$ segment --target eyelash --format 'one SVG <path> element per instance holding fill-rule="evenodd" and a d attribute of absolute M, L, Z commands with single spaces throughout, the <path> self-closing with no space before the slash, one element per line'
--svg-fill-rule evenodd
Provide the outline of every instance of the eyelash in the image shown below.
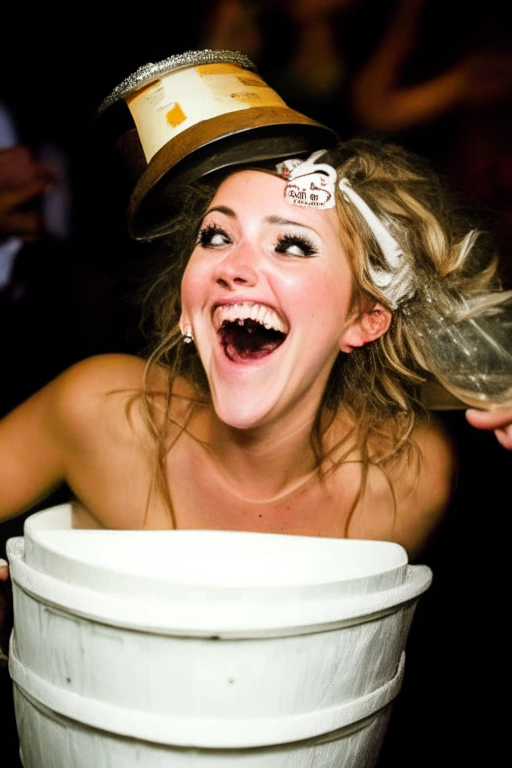
<path fill-rule="evenodd" d="M 222 236 L 225 242 L 221 244 L 226 245 L 231 243 L 231 240 L 225 231 L 216 225 L 212 224 L 201 229 L 198 235 L 197 242 L 196 244 L 201 246 L 203 248 L 214 248 L 219 246 L 216 244 L 212 244 L 213 237 L 216 235 Z"/>
<path fill-rule="evenodd" d="M 281 254 L 295 256 L 298 258 L 307 258 L 315 255 L 318 251 L 310 239 L 303 235 L 289 234 L 284 234 L 278 238 L 274 248 L 275 252 Z M 212 248 L 221 247 L 232 243 L 230 236 L 221 228 L 215 224 L 210 224 L 201 229 L 198 235 L 197 244 L 205 249 Z M 211 241 L 217 235 L 223 239 L 224 242 L 215 244 Z M 300 254 L 294 253 L 288 254 L 289 249 L 294 247 L 300 250 Z"/>
<path fill-rule="evenodd" d="M 296 247 L 302 251 L 302 255 L 294 254 L 290 254 L 302 258 L 307 258 L 313 256 L 318 252 L 311 240 L 303 235 L 299 236 L 300 235 L 285 234 L 279 238 L 275 247 L 275 252 L 286 254 L 288 249 L 291 247 Z"/>

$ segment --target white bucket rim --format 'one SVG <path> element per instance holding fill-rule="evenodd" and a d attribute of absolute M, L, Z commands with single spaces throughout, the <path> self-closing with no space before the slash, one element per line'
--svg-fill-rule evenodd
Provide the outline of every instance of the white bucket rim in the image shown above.
<path fill-rule="evenodd" d="M 195 555 L 192 569 L 186 560 L 165 563 L 165 581 L 174 587 L 197 589 L 205 588 L 236 592 L 241 588 L 252 591 L 267 589 L 265 597 L 279 589 L 326 589 L 354 591 L 378 591 L 381 581 L 384 589 L 404 581 L 408 555 L 401 545 L 385 541 L 308 537 L 255 532 L 212 530 L 79 530 L 71 528 L 71 504 L 64 504 L 32 515 L 25 522 L 24 530 L 26 543 L 25 555 L 28 565 L 58 578 L 65 572 L 65 580 L 93 589 L 95 571 L 102 591 L 109 588 L 104 576 L 114 579 L 114 590 L 134 594 L 140 580 L 158 592 L 163 579 L 153 565 L 163 553 L 166 558 L 170 551 L 176 559 L 188 547 L 203 553 L 215 562 L 215 571 L 203 569 L 201 559 Z M 236 585 L 229 572 L 224 572 L 222 559 L 212 558 L 210 549 L 228 543 L 230 559 L 238 556 Z M 270 577 L 261 566 L 256 579 L 244 572 L 245 560 L 251 557 L 251 549 L 260 557 L 265 557 Z M 276 569 L 277 554 L 286 564 L 280 571 Z M 141 557 L 141 550 L 151 553 L 151 558 Z M 290 573 L 300 563 L 300 573 Z M 44 559 L 45 551 L 52 557 Z"/>
<path fill-rule="evenodd" d="M 201 591 L 199 601 L 191 599 L 178 601 L 121 596 L 103 593 L 61 581 L 28 566 L 24 561 L 24 542 L 22 537 L 9 540 L 7 548 L 13 584 L 38 600 L 61 611 L 111 626 L 159 634 L 220 639 L 235 639 L 282 636 L 320 632 L 373 620 L 401 609 L 405 604 L 415 601 L 430 585 L 433 576 L 429 567 L 421 565 L 407 566 L 405 582 L 393 588 L 374 593 L 345 597 L 330 597 L 320 600 L 299 594 L 287 601 L 269 602 L 266 598 L 239 590 L 236 599 L 222 599 L 222 591 L 213 596 L 209 591 L 210 600 L 205 600 Z"/>
<path fill-rule="evenodd" d="M 288 744 L 324 735 L 359 723 L 363 726 L 369 717 L 373 716 L 393 701 L 401 688 L 405 665 L 405 652 L 402 652 L 395 675 L 380 687 L 366 695 L 331 708 L 279 718 L 224 719 L 179 717 L 150 714 L 139 710 L 123 708 L 101 701 L 84 697 L 58 687 L 38 676 L 19 661 L 15 653 L 14 643 L 11 639 L 9 659 L 9 670 L 14 683 L 27 695 L 53 712 L 90 727 L 143 741 L 182 747 L 210 749 L 235 749 Z"/>

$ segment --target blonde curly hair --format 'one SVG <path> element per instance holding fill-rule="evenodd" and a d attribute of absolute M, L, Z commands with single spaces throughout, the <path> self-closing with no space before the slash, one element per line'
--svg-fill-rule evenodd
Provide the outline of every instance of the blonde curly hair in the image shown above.
<path fill-rule="evenodd" d="M 424 330 L 433 309 L 445 316 L 461 304 L 484 307 L 500 299 L 495 260 L 483 234 L 479 233 L 464 210 L 451 199 L 437 175 L 417 157 L 394 145 L 363 139 L 344 142 L 321 158 L 335 168 L 339 179 L 345 178 L 389 230 L 405 255 L 414 291 L 395 308 L 371 277 L 377 269 L 389 269 L 371 228 L 353 204 L 337 189 L 336 207 L 340 219 L 343 243 L 354 278 L 351 311 L 354 317 L 371 310 L 377 302 L 393 312 L 391 324 L 386 334 L 347 355 L 340 352 L 332 370 L 311 433 L 311 443 L 319 476 L 356 455 L 363 466 L 363 484 L 370 464 L 385 468 L 400 457 L 417 460 L 417 451 L 411 436 L 418 415 L 427 416 L 419 398 L 419 387 L 433 369 Z M 191 401 L 191 412 L 209 403 L 208 383 L 193 344 L 184 347 L 178 325 L 181 312 L 180 293 L 181 278 L 197 238 L 200 223 L 217 188 L 230 170 L 213 180 L 197 182 L 184 192 L 184 213 L 174 221 L 172 233 L 161 243 L 166 254 L 166 267 L 158 273 L 145 298 L 145 317 L 151 320 L 153 332 L 147 371 L 157 364 L 168 372 L 167 404 L 169 413 L 174 379 L 180 375 L 193 384 L 198 396 Z M 146 417 L 156 445 L 160 468 L 169 450 L 168 439 L 170 422 L 157 426 L 151 392 L 145 391 L 143 398 Z M 324 437 L 342 409 L 351 426 L 337 444 L 326 447 Z M 166 486 L 161 476 L 160 487 Z"/>

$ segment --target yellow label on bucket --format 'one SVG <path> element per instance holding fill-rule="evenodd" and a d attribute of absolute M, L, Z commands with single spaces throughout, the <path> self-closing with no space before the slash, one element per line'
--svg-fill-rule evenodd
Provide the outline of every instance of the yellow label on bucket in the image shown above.
<path fill-rule="evenodd" d="M 254 88 L 255 87 L 259 87 L 270 88 L 262 79 L 255 75 L 251 75 L 251 72 L 243 75 L 237 74 L 237 78 L 243 85 Z"/>
<path fill-rule="evenodd" d="M 220 63 L 215 63 L 197 66 L 196 70 L 201 77 L 206 76 L 233 74 L 240 74 L 241 68 L 237 65 L 230 63 L 218 62 Z"/>
<path fill-rule="evenodd" d="M 198 123 L 224 114 L 254 107 L 286 107 L 285 102 L 258 76 L 233 64 L 219 63 L 184 68 L 170 73 L 126 98 L 127 104 L 135 122 L 146 158 L 148 162 L 164 145 L 184 130 Z"/>
<path fill-rule="evenodd" d="M 186 119 L 186 116 L 181 107 L 179 103 L 175 103 L 171 108 L 166 114 L 166 119 L 167 123 L 173 127 L 176 127 Z"/>
<path fill-rule="evenodd" d="M 203 65 L 196 68 L 200 75 L 204 79 L 216 100 L 220 98 L 225 105 L 224 112 L 235 111 L 236 107 L 229 104 L 230 100 L 249 106 L 286 106 L 283 100 L 258 76 L 232 64 L 213 64 L 209 65 Z"/>

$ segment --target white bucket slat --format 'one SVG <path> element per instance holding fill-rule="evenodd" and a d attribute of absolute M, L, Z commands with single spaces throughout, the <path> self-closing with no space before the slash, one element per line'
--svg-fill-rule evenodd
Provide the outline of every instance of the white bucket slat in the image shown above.
<path fill-rule="evenodd" d="M 363 697 L 332 708 L 277 719 L 264 717 L 245 719 L 192 718 L 159 716 L 136 709 L 132 710 L 118 708 L 99 700 L 88 699 L 48 683 L 19 662 L 11 645 L 9 665 L 12 679 L 27 694 L 45 706 L 61 715 L 98 729 L 141 740 L 177 746 L 222 749 L 249 748 L 290 743 L 308 739 L 345 728 L 373 715 L 392 701 L 400 690 L 405 666 L 405 654 L 403 653 L 395 676 L 378 689 Z"/>

